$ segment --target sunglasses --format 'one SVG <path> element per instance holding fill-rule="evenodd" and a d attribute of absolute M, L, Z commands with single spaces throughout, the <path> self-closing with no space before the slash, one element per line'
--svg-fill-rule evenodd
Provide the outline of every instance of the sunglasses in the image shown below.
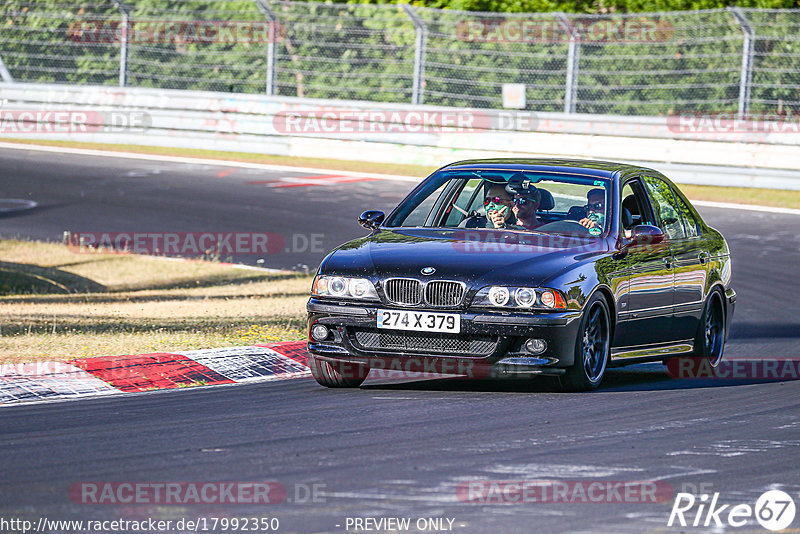
<path fill-rule="evenodd" d="M 491 204 L 502 204 L 506 205 L 510 202 L 509 199 L 497 196 L 487 196 L 484 200 L 484 206 L 487 206 Z"/>
<path fill-rule="evenodd" d="M 597 202 L 593 203 L 588 203 L 587 206 L 588 208 L 593 209 L 599 210 L 604 208 L 604 202 Z"/>
<path fill-rule="evenodd" d="M 536 204 L 537 200 L 533 198 L 521 197 L 519 198 L 515 198 L 513 201 L 514 204 L 518 206 L 524 206 L 530 204 Z"/>

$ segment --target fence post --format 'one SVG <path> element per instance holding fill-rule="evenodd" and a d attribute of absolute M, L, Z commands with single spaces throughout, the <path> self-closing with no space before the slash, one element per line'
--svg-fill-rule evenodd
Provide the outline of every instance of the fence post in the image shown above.
<path fill-rule="evenodd" d="M 554 13 L 562 26 L 569 36 L 565 89 L 564 110 L 565 113 L 575 113 L 577 94 L 579 66 L 580 52 L 580 41 L 581 37 L 577 27 L 571 24 L 571 23 L 564 13 Z"/>
<path fill-rule="evenodd" d="M 13 83 L 14 80 L 7 68 L 1 56 L 0 57 L 0 78 L 2 78 L 2 81 L 8 83 Z"/>
<path fill-rule="evenodd" d="M 739 7 L 727 7 L 738 23 L 743 34 L 743 42 L 739 93 L 738 108 L 738 115 L 740 119 L 744 119 L 748 116 L 751 97 L 751 90 L 755 33 L 745 15 Z"/>
<path fill-rule="evenodd" d="M 402 4 L 403 9 L 414 25 L 416 34 L 412 94 L 412 103 L 416 105 L 422 104 L 424 99 L 425 59 L 426 55 L 427 27 L 423 21 L 409 4 Z"/>
<path fill-rule="evenodd" d="M 266 96 L 273 96 L 275 92 L 276 66 L 277 54 L 277 32 L 278 20 L 276 15 L 264 0 L 255 0 L 257 7 L 267 20 L 269 24 L 269 35 L 267 47 Z"/>
<path fill-rule="evenodd" d="M 119 87 L 125 87 L 128 81 L 129 59 L 130 32 L 132 28 L 132 22 L 129 10 L 125 5 L 122 0 L 114 0 L 114 4 L 120 13 L 122 20 L 122 27 L 120 49 Z"/>

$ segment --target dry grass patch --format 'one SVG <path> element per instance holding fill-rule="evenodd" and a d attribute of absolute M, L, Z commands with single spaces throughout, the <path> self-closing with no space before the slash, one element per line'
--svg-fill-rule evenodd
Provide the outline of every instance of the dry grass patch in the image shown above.
<path fill-rule="evenodd" d="M 305 306 L 311 282 L 310 275 L 238 268 L 210 262 L 172 260 L 164 258 L 102 253 L 76 254 L 57 244 L 11 240 L 0 242 L 0 346 L 0 363 L 209 348 L 305 338 Z"/>
<path fill-rule="evenodd" d="M 0 138 L 0 141 L 36 145 L 126 152 L 133 153 L 202 158 L 229 161 L 316 168 L 357 172 L 368 172 L 409 176 L 419 176 L 421 180 L 439 167 L 436 166 L 409 164 L 381 163 L 362 161 L 352 161 L 335 159 L 272 155 L 241 152 L 165 147 L 154 147 L 138 145 L 114 144 L 49 140 Z"/>

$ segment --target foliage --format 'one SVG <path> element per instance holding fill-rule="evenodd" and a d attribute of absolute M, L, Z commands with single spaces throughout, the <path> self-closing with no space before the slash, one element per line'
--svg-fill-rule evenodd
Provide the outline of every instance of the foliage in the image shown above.
<path fill-rule="evenodd" d="M 663 115 L 685 110 L 734 111 L 738 106 L 744 33 L 733 15 L 727 10 L 700 11 L 696 8 L 723 7 L 727 1 L 705 0 L 665 3 L 659 0 L 438 0 L 413 3 L 427 30 L 423 91 L 425 104 L 478 108 L 502 108 L 502 85 L 509 83 L 526 84 L 527 110 L 564 111 L 569 35 L 564 21 L 548 11 L 569 12 L 569 24 L 583 32 L 578 52 L 576 111 L 584 113 Z M 268 2 L 268 6 L 277 19 L 275 93 L 282 96 L 409 103 L 412 97 L 416 28 L 400 4 Z M 0 54 L 14 77 L 21 81 L 117 85 L 119 80 L 120 39 L 99 39 L 90 31 L 79 31 L 99 22 L 118 29 L 122 15 L 112 3 L 70 3 L 65 0 L 8 0 L 0 9 Z M 148 39 L 137 36 L 129 46 L 128 86 L 249 93 L 266 91 L 268 39 L 251 38 L 192 40 L 182 30 Z M 800 108 L 797 89 L 800 84 L 800 11 L 747 11 L 746 15 L 756 33 L 751 98 L 753 111 L 792 112 Z M 133 0 L 126 2 L 136 29 L 175 21 L 183 30 L 196 23 L 244 25 L 268 20 L 253 0 Z M 505 30 L 524 21 L 540 29 L 529 38 L 515 38 Z M 739 6 L 796 7 L 798 0 L 747 0 Z M 621 13 L 677 9 L 694 11 L 630 15 Z M 478 13 L 458 10 L 490 10 L 498 13 Z M 638 27 L 647 28 L 646 34 L 635 34 Z"/>
<path fill-rule="evenodd" d="M 423 1 L 417 0 L 410 3 L 416 6 L 470 11 L 531 13 L 542 12 L 593 13 L 601 14 L 610 13 L 629 13 L 709 9 L 723 8 L 729 6 L 761 8 L 798 8 L 800 4 L 797 0 L 439 0 Z M 387 3 L 382 0 L 372 1 L 359 0 L 355 3 Z"/>

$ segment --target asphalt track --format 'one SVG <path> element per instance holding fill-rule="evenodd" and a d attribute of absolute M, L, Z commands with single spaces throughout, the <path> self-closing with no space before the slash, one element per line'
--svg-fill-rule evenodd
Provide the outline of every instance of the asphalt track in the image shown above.
<path fill-rule="evenodd" d="M 0 410 L 0 517 L 103 519 L 183 518 L 265 515 L 280 518 L 280 532 L 344 532 L 346 517 L 448 517 L 456 532 L 702 532 L 710 529 L 666 527 L 671 503 L 573 503 L 477 504 L 460 502 L 455 491 L 460 483 L 477 480 L 661 481 L 677 491 L 720 493 L 720 503 L 751 503 L 767 489 L 782 488 L 800 502 L 800 381 L 671 380 L 659 364 L 610 371 L 603 388 L 592 394 L 561 394 L 547 381 L 369 380 L 357 391 L 326 390 L 308 378 L 283 382 L 159 392 L 50 404 L 9 407 Z M 354 217 L 366 208 L 388 209 L 410 189 L 410 183 L 381 181 L 278 187 L 273 184 L 302 183 L 303 174 L 135 160 L 51 154 L 20 150 L 0 150 L 0 197 L 34 200 L 37 208 L 1 217 L 2 235 L 60 240 L 63 231 L 274 231 L 287 235 L 320 233 L 324 249 L 361 234 Z M 705 220 L 725 234 L 734 253 L 734 285 L 739 295 L 734 326 L 725 354 L 729 358 L 795 357 L 800 336 L 798 266 L 800 262 L 800 216 L 703 208 Z M 289 490 L 289 501 L 274 505 L 196 506 L 98 505 L 73 504 L 67 493 L 73 483 L 92 481 L 256 481 L 277 480 Z M 298 247 L 266 257 L 233 258 L 272 267 L 315 266 L 324 253 Z M 305 487 L 320 483 L 316 502 L 301 502 Z M 765 531 L 753 522 L 736 531 Z M 331 178 L 304 178 L 322 184 Z"/>

